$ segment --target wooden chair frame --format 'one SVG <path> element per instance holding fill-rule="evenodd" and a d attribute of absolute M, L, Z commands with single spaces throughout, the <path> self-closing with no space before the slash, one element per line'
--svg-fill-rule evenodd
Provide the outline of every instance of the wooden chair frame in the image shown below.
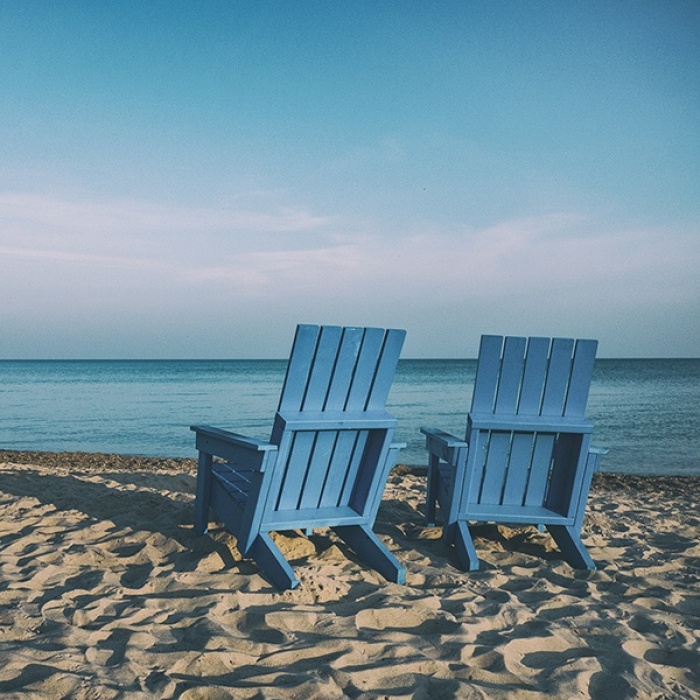
<path fill-rule="evenodd" d="M 208 426 L 193 426 L 199 455 L 195 515 L 195 532 L 206 533 L 211 510 L 237 538 L 237 546 L 243 556 L 251 557 L 278 588 L 295 588 L 299 583 L 293 570 L 269 534 L 273 531 L 304 530 L 308 534 L 317 527 L 330 527 L 367 563 L 392 582 L 404 583 L 405 569 L 372 530 L 388 475 L 403 445 L 392 441 L 396 420 L 384 408 L 405 336 L 404 330 L 301 325 L 297 329 L 270 441 L 261 441 Z"/>
<path fill-rule="evenodd" d="M 593 426 L 584 416 L 598 341 L 554 338 L 482 336 L 471 410 L 468 414 L 466 440 L 460 440 L 438 429 L 422 428 L 429 454 L 427 498 L 427 520 L 434 523 L 438 503 L 444 520 L 443 538 L 455 545 L 461 567 L 471 571 L 479 569 L 479 562 L 468 525 L 469 521 L 545 526 L 554 538 L 564 557 L 574 568 L 593 569 L 595 565 L 580 537 L 592 475 L 608 450 L 590 445 Z"/>

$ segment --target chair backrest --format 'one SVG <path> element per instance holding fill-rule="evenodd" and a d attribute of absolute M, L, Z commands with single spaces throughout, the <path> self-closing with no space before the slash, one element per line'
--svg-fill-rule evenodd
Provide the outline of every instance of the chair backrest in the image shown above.
<path fill-rule="evenodd" d="M 298 325 L 279 404 L 278 411 L 359 411 L 384 409 L 405 337 L 405 331 L 392 329 L 305 325 Z"/>
<path fill-rule="evenodd" d="M 580 471 L 584 466 L 592 425 L 584 418 L 598 341 L 557 338 L 482 336 L 472 403 L 467 429 L 470 446 L 471 481 L 467 486 L 471 506 L 505 506 L 515 513 L 518 508 L 545 508 L 564 515 L 573 512 L 575 491 L 580 487 Z"/>
<path fill-rule="evenodd" d="M 350 507 L 359 512 L 364 510 L 375 486 L 375 472 L 386 455 L 396 420 L 386 412 L 385 407 L 406 331 L 390 329 L 300 325 L 297 329 L 270 441 L 280 446 L 270 493 L 274 503 L 268 503 L 268 509 L 287 512 L 313 509 Z"/>
<path fill-rule="evenodd" d="M 560 338 L 483 336 L 481 340 L 471 411 L 479 414 L 540 416 L 576 418 L 584 417 L 598 341 Z"/>

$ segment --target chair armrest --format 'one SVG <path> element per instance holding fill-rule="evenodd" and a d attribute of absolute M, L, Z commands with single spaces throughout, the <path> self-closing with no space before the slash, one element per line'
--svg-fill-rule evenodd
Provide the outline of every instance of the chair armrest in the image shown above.
<path fill-rule="evenodd" d="M 190 426 L 196 434 L 196 446 L 199 451 L 209 455 L 220 457 L 239 466 L 264 471 L 269 458 L 277 451 L 277 445 L 247 437 L 239 434 L 207 426 Z"/>
<path fill-rule="evenodd" d="M 240 447 L 257 451 L 261 451 L 277 449 L 277 446 L 271 443 L 262 441 L 239 434 L 209 426 L 191 426 L 190 429 L 196 432 L 197 436 L 202 435 L 222 440 Z"/>
<path fill-rule="evenodd" d="M 600 471 L 603 456 L 609 454 L 609 449 L 607 448 L 590 445 L 588 452 L 588 461 L 592 468 L 592 473 Z"/>
<path fill-rule="evenodd" d="M 426 435 L 426 448 L 429 453 L 453 465 L 456 465 L 456 454 L 459 449 L 468 449 L 468 444 L 465 440 L 461 440 L 441 430 L 433 428 L 421 427 L 421 432 Z"/>

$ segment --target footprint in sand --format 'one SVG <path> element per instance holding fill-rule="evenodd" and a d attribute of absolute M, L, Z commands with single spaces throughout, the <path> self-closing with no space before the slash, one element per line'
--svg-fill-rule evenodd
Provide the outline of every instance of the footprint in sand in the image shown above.
<path fill-rule="evenodd" d="M 149 563 L 144 564 L 137 564 L 129 565 L 128 569 L 121 577 L 120 582 L 125 588 L 136 589 L 141 589 L 149 580 L 153 571 L 153 566 Z"/>
<path fill-rule="evenodd" d="M 108 636 L 95 646 L 88 647 L 85 652 L 86 660 L 92 664 L 100 666 L 116 666 L 122 664 L 124 660 L 127 647 L 129 643 L 132 632 L 125 629 L 115 629 Z"/>
<path fill-rule="evenodd" d="M 266 614 L 259 612 L 243 611 L 238 614 L 239 619 L 237 623 L 237 627 L 240 632 L 247 636 L 254 642 L 272 644 L 284 644 L 294 640 L 294 634 L 286 630 L 271 627 L 268 623 Z"/>

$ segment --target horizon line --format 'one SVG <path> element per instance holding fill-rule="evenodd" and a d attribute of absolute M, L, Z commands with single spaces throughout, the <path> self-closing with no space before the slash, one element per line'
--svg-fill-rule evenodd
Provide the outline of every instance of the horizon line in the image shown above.
<path fill-rule="evenodd" d="M 117 357 L 84 357 L 72 358 L 68 357 L 20 358 L 0 358 L 0 362 L 238 362 L 287 362 L 289 357 L 273 358 L 241 357 L 183 357 L 179 358 L 175 357 L 166 358 L 156 357 L 125 357 L 121 358 Z M 700 360 L 700 356 L 696 357 L 684 356 L 612 356 L 608 357 L 597 357 L 596 361 L 622 360 L 629 361 L 670 360 Z M 398 362 L 409 361 L 428 361 L 432 362 L 449 361 L 476 361 L 478 357 L 401 357 Z"/>

